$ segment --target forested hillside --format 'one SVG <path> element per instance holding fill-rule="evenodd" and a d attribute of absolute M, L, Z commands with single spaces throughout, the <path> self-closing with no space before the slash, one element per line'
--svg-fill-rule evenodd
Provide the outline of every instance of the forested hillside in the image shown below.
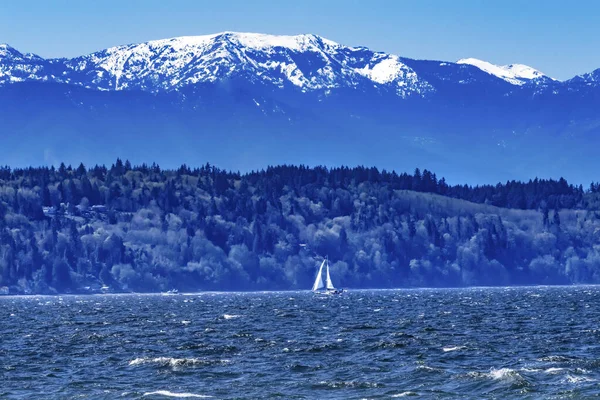
<path fill-rule="evenodd" d="M 224 290 L 309 289 L 320 257 L 328 255 L 332 265 L 332 277 L 337 286 L 353 288 L 533 284 L 600 283 L 600 241 L 599 184 L 592 184 L 588 190 L 568 184 L 564 179 L 515 182 L 486 186 L 451 186 L 429 171 L 399 174 L 364 167 L 335 169 L 281 166 L 246 174 L 226 172 L 208 165 L 193 169 L 184 165 L 177 170 L 161 170 L 157 165 L 133 167 L 119 159 L 113 166 L 12 169 L 7 167 L 0 170 L 0 293 L 57 293 L 96 292 L 104 285 L 112 291 Z"/>

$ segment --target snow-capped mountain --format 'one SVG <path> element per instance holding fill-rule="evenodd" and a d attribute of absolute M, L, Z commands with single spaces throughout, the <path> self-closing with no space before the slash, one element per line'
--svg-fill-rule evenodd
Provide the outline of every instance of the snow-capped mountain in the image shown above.
<path fill-rule="evenodd" d="M 514 85 L 523 85 L 531 81 L 539 79 L 552 79 L 534 68 L 521 64 L 513 64 L 501 66 L 498 66 L 485 61 L 480 60 L 473 58 L 469 58 L 465 59 L 457 60 L 457 64 L 465 64 L 474 66 L 491 75 L 504 80 Z"/>
<path fill-rule="evenodd" d="M 0 84 L 25 79 L 69 83 L 102 90 L 139 89 L 152 92 L 173 90 L 193 84 L 213 82 L 235 77 L 268 83 L 280 88 L 290 84 L 304 91 L 354 87 L 368 83 L 394 90 L 402 97 L 414 95 L 421 96 L 434 89 L 411 69 L 401 62 L 398 56 L 375 52 L 362 47 L 347 47 L 315 35 L 279 36 L 261 34 L 224 32 L 212 35 L 174 38 L 114 47 L 87 55 L 71 59 L 53 59 L 43 63 L 35 56 L 26 57 L 15 51 L 0 53 Z"/>
<path fill-rule="evenodd" d="M 23 54 L 7 44 L 0 44 L 0 84 L 19 82 L 30 80 L 49 80 L 45 69 L 49 62 L 33 54 Z"/>
<path fill-rule="evenodd" d="M 579 75 L 565 82 L 570 90 L 576 90 L 581 87 L 600 87 L 600 69 L 597 69 L 589 73 Z"/>
<path fill-rule="evenodd" d="M 250 81 L 266 83 L 281 88 L 290 85 L 305 92 L 347 88 L 359 88 L 363 85 L 374 86 L 384 90 L 390 90 L 404 98 L 414 96 L 423 97 L 435 92 L 436 88 L 408 64 L 416 61 L 362 47 L 348 47 L 316 35 L 279 36 L 253 33 L 225 32 L 211 35 L 172 38 L 114 47 L 71 59 L 44 59 L 31 54 L 23 54 L 7 45 L 0 45 L 0 84 L 25 81 L 42 81 L 73 84 L 100 90 L 141 90 L 153 92 L 176 90 L 191 85 L 216 82 L 232 78 L 242 78 Z M 451 65 L 470 65 L 489 74 L 492 79 L 500 79 L 516 86 L 547 77 L 533 68 L 519 64 L 499 66 L 469 57 L 454 63 L 440 63 L 440 67 Z M 462 85 L 474 81 L 471 77 L 455 82 Z"/>
<path fill-rule="evenodd" d="M 21 165 L 83 161 L 87 164 L 111 162 L 118 156 L 137 162 L 158 162 L 163 165 L 214 163 L 225 168 L 245 170 L 281 163 L 373 165 L 404 170 L 427 168 L 461 181 L 484 181 L 564 176 L 583 183 L 600 179 L 592 172 L 598 170 L 595 151 L 600 141 L 600 69 L 562 82 L 522 64 L 499 66 L 475 59 L 465 59 L 454 62 L 416 60 L 360 47 L 346 46 L 315 35 L 278 36 L 261 34 L 225 32 L 211 35 L 173 38 L 113 47 L 80 57 L 47 59 L 0 44 L 0 158 L 3 164 Z"/>

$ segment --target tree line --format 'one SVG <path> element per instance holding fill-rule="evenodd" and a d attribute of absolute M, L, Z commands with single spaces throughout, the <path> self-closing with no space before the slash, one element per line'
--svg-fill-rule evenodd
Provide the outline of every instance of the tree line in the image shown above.
<path fill-rule="evenodd" d="M 412 174 L 361 167 L 330 168 L 282 165 L 244 174 L 222 170 L 208 164 L 197 168 L 161 169 L 157 164 L 135 166 L 119 159 L 112 166 L 67 166 L 14 169 L 0 167 L 0 285 L 18 293 L 94 292 L 103 286 L 115 291 L 211 290 L 308 289 L 319 257 L 330 256 L 333 278 L 339 286 L 364 287 L 447 286 L 510 284 L 600 282 L 600 256 L 597 249 L 598 207 L 598 186 L 593 183 L 588 191 L 560 180 L 535 179 L 525 182 L 513 181 L 484 186 L 450 185 L 430 171 L 417 169 Z"/>

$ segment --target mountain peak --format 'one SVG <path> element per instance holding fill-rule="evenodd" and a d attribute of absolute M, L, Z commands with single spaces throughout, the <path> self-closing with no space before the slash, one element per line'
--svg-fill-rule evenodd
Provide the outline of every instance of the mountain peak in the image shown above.
<path fill-rule="evenodd" d="M 391 90 L 403 97 L 414 95 L 420 96 L 432 90 L 431 86 L 396 56 L 360 48 L 347 47 L 313 34 L 287 35 L 275 35 L 226 31 L 209 35 L 176 37 L 135 44 L 118 46 L 66 61 L 66 77 L 74 72 L 91 77 L 90 87 L 95 86 L 104 90 L 139 89 L 152 91 L 177 89 L 190 84 L 203 83 L 238 77 L 255 82 L 265 82 L 281 88 L 290 85 L 303 91 L 324 90 L 345 87 L 377 87 L 384 90 Z"/>
<path fill-rule="evenodd" d="M 22 53 L 13 47 L 3 42 L 0 46 L 0 60 L 7 59 L 14 61 L 39 62 L 42 58 L 32 53 Z"/>
<path fill-rule="evenodd" d="M 257 33 L 231 32 L 224 32 L 220 34 L 234 39 L 240 44 L 245 47 L 256 49 L 264 49 L 280 47 L 298 51 L 304 51 L 313 46 L 321 46 L 323 45 L 335 47 L 341 46 L 339 44 L 329 40 L 313 34 L 285 35 L 276 35 Z"/>
<path fill-rule="evenodd" d="M 284 48 L 297 51 L 305 51 L 314 46 L 320 46 L 324 45 L 333 47 L 340 46 L 339 44 L 314 34 L 284 35 L 277 35 L 257 33 L 226 31 L 219 33 L 204 35 L 174 37 L 166 39 L 152 40 L 144 43 L 118 46 L 113 47 L 109 49 L 117 49 L 126 48 L 134 46 L 147 45 L 152 47 L 165 46 L 170 46 L 179 49 L 185 47 L 201 47 L 216 43 L 221 43 L 227 41 L 248 48 L 259 50 L 264 50 L 272 48 Z"/>
<path fill-rule="evenodd" d="M 600 86 L 600 67 L 594 71 L 576 76 L 567 81 L 567 82 L 573 86 L 581 86 L 596 87 Z"/>
<path fill-rule="evenodd" d="M 523 85 L 532 80 L 545 77 L 551 79 L 539 71 L 526 65 L 520 64 L 512 64 L 500 66 L 481 60 L 474 58 L 459 59 L 456 64 L 464 64 L 473 66 L 489 74 L 504 80 L 514 85 Z"/>
<path fill-rule="evenodd" d="M 16 55 L 14 54 L 20 55 L 21 53 L 19 52 L 11 46 L 5 43 L 0 43 L 0 57 L 5 57 L 9 55 Z"/>

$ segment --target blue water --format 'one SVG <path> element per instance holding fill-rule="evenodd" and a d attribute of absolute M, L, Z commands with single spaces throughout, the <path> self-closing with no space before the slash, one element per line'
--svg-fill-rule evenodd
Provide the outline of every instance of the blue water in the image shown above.
<path fill-rule="evenodd" d="M 210 293 L 190 295 L 115 295 L 44 297 L 0 297 L 0 399 L 150 399 L 191 398 L 240 399 L 276 398 L 285 399 L 384 399 L 411 396 L 426 398 L 578 398 L 600 395 L 600 287 L 541 288 L 367 291 L 351 291 L 340 296 L 317 297 L 307 292 L 254 293 L 242 294 Z"/>

